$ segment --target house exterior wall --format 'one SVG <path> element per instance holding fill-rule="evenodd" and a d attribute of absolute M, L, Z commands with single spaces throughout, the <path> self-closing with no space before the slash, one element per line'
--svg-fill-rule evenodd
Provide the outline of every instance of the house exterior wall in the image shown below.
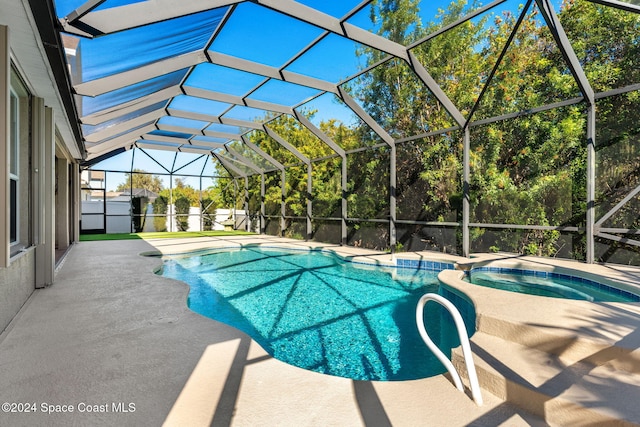
<path fill-rule="evenodd" d="M 4 331 L 36 288 L 52 285 L 54 281 L 56 229 L 64 244 L 71 244 L 78 239 L 77 217 L 70 200 L 77 202 L 78 177 L 68 175 L 69 170 L 78 172 L 78 145 L 72 136 L 71 125 L 61 101 L 61 96 L 36 24 L 27 0 L 0 0 L 0 108 L 0 165 L 6 165 L 13 154 L 18 153 L 18 173 L 4 166 L 0 167 L 0 333 Z M 64 185 L 62 201 L 66 206 L 59 206 L 56 213 L 54 160 L 57 140 L 67 150 L 66 162 L 58 163 L 65 171 L 58 182 L 59 188 Z M 19 127 L 10 120 L 18 115 L 9 107 L 19 96 Z M 16 128 L 20 129 L 18 149 L 14 132 Z M 18 79 L 24 93 L 15 90 Z"/>
<path fill-rule="evenodd" d="M 35 288 L 35 249 L 31 248 L 17 256 L 12 258 L 11 263 L 8 268 L 0 268 L 0 332 L 5 329 L 27 300 Z"/>

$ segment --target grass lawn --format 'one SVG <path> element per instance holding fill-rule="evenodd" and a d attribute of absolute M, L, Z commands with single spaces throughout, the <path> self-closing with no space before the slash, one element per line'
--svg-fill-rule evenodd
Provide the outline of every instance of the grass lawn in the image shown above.
<path fill-rule="evenodd" d="M 213 231 L 191 232 L 152 232 L 130 233 L 102 234 L 80 234 L 80 241 L 120 240 L 143 239 L 154 239 L 161 238 L 165 239 L 178 238 L 190 238 L 197 237 L 220 236 L 251 235 L 252 233 L 241 231 Z"/>

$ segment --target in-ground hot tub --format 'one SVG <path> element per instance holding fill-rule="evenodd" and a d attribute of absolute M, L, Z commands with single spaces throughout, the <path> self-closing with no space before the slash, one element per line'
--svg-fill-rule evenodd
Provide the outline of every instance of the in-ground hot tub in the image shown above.
<path fill-rule="evenodd" d="M 513 292 L 549 297 L 604 302 L 640 302 L 640 295 L 631 291 L 615 285 L 569 274 L 528 269 L 487 266 L 468 269 L 465 274 L 464 280 L 477 285 Z"/>

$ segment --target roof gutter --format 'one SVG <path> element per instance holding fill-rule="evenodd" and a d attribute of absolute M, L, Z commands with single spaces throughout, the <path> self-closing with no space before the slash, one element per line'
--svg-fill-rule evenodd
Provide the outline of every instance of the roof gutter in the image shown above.
<path fill-rule="evenodd" d="M 53 0 L 29 0 L 29 4 L 37 26 L 47 57 L 55 78 L 57 87 L 61 97 L 65 111 L 70 122 L 70 126 L 82 159 L 86 159 L 87 153 L 82 134 L 79 117 L 77 110 L 67 66 L 63 45 L 60 33 L 61 28 L 55 13 L 55 8 L 53 4 Z"/>

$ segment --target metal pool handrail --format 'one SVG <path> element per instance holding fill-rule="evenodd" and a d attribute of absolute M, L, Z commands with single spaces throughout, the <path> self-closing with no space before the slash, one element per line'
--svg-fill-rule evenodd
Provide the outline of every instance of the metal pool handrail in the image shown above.
<path fill-rule="evenodd" d="M 472 357 L 467 331 L 459 311 L 450 301 L 438 294 L 428 293 L 421 297 L 417 305 L 416 312 L 416 321 L 419 332 L 424 342 L 447 369 L 451 376 L 457 389 L 464 392 L 464 390 L 460 376 L 451 362 L 429 337 L 424 324 L 423 313 L 424 307 L 428 301 L 433 301 L 437 302 L 443 306 L 449 311 L 453 318 L 459 337 L 470 383 L 470 388 L 474 402 L 480 407 L 483 402 L 474 363 Z"/>

